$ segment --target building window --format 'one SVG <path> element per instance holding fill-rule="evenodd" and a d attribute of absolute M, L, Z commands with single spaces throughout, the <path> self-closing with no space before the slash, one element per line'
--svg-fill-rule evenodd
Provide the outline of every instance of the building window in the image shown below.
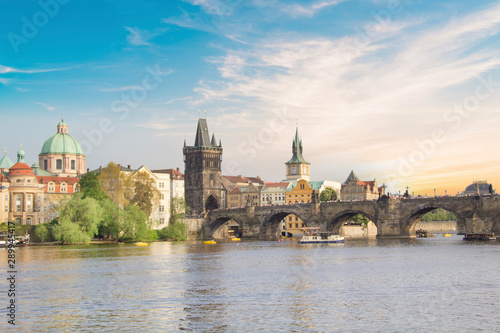
<path fill-rule="evenodd" d="M 53 215 L 54 214 L 50 213 L 49 217 L 52 222 L 53 219 Z"/>
<path fill-rule="evenodd" d="M 295 228 L 298 228 L 298 223 L 295 223 Z"/>
<path fill-rule="evenodd" d="M 75 165 L 75 160 L 71 160 L 71 170 L 75 170 L 76 166 Z"/>
<path fill-rule="evenodd" d="M 159 188 L 164 188 L 164 182 L 160 182 L 159 184 Z"/>
<path fill-rule="evenodd" d="M 53 203 L 50 203 L 49 206 L 50 209 L 53 209 Z"/>
<path fill-rule="evenodd" d="M 289 216 L 289 221 L 292 221 L 292 216 Z"/>
<path fill-rule="evenodd" d="M 292 227 L 292 223 L 289 223 L 289 229 L 293 228 Z"/>
<path fill-rule="evenodd" d="M 9 199 L 9 195 L 7 194 L 5 194 L 5 201 L 8 201 Z"/>
<path fill-rule="evenodd" d="M 164 211 L 164 205 L 160 205 L 159 207 L 159 211 L 162 212 Z"/>
<path fill-rule="evenodd" d="M 61 168 L 62 170 L 62 161 L 61 159 L 57 159 L 56 162 L 56 169 L 60 170 Z"/>
<path fill-rule="evenodd" d="M 165 223 L 165 219 L 164 218 L 160 218 L 160 224 L 164 224 Z"/>
<path fill-rule="evenodd" d="M 27 225 L 31 225 L 31 217 L 28 217 L 27 220 Z"/>
<path fill-rule="evenodd" d="M 47 207 L 45 205 L 44 207 L 44 212 L 48 211 L 47 210 Z"/>
<path fill-rule="evenodd" d="M 161 194 L 161 200 L 164 200 L 165 198 L 164 194 Z"/>
<path fill-rule="evenodd" d="M 21 195 L 17 195 L 16 198 L 16 212 L 21 212 Z"/>
<path fill-rule="evenodd" d="M 8 209 L 8 205 L 6 205 L 5 208 L 5 212 L 6 212 L 10 211 Z"/>
<path fill-rule="evenodd" d="M 43 169 L 46 170 L 48 169 L 48 161 L 46 159 L 42 162 L 44 162 L 43 165 Z"/>
<path fill-rule="evenodd" d="M 296 221 L 298 221 L 298 217 L 296 215 L 295 220 Z"/>

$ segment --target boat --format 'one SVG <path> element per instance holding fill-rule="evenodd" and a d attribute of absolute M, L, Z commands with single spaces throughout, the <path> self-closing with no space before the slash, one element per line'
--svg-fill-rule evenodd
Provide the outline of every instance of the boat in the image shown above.
<path fill-rule="evenodd" d="M 231 241 L 239 241 L 242 239 L 238 238 L 234 237 L 235 238 L 231 238 Z"/>
<path fill-rule="evenodd" d="M 472 241 L 476 240 L 485 241 L 490 241 L 488 240 L 496 241 L 496 237 L 494 233 L 474 233 L 472 234 L 465 234 L 463 240 Z"/>
<path fill-rule="evenodd" d="M 24 236 L 15 236 L 14 243 L 15 247 L 27 246 L 29 244 L 30 236 L 29 234 L 25 234 Z M 9 234 L 6 232 L 0 232 L 0 247 L 6 247 L 9 245 L 7 244 L 12 244 L 9 240 Z"/>
<path fill-rule="evenodd" d="M 344 243 L 344 237 L 339 235 L 334 235 L 330 232 L 319 232 L 319 227 L 311 227 L 307 228 L 302 228 L 303 235 L 299 241 L 299 244 L 330 243 Z"/>
<path fill-rule="evenodd" d="M 204 241 L 204 244 L 217 244 L 215 240 L 207 240 L 209 241 Z"/>
<path fill-rule="evenodd" d="M 444 232 L 443 237 L 451 237 L 451 234 L 447 233 L 445 233 Z"/>
<path fill-rule="evenodd" d="M 137 242 L 133 245 L 138 246 L 148 246 L 148 243 L 142 242 Z"/>

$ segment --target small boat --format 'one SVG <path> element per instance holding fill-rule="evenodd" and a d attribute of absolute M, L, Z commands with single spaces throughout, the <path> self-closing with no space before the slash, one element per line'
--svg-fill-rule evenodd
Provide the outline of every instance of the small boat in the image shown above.
<path fill-rule="evenodd" d="M 234 237 L 235 238 L 231 238 L 231 241 L 239 241 L 242 239 L 238 238 Z"/>
<path fill-rule="evenodd" d="M 476 240 L 483 241 L 496 241 L 496 237 L 494 233 L 475 233 L 473 234 L 465 234 L 463 240 L 472 241 Z"/>
<path fill-rule="evenodd" d="M 319 227 L 311 227 L 309 228 L 302 228 L 303 235 L 299 241 L 299 244 L 330 243 L 344 243 L 344 237 L 339 235 L 334 235 L 330 232 L 319 232 Z"/>
<path fill-rule="evenodd" d="M 447 233 L 445 233 L 444 232 L 443 237 L 451 237 L 451 234 Z"/>
<path fill-rule="evenodd" d="M 215 240 L 207 240 L 209 241 L 204 241 L 204 244 L 217 244 Z"/>
<path fill-rule="evenodd" d="M 137 242 L 133 245 L 138 246 L 148 246 L 148 243 L 142 242 Z"/>

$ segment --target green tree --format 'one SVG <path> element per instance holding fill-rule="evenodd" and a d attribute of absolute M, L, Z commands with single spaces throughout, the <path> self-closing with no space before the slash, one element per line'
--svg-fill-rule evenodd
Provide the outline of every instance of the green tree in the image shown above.
<path fill-rule="evenodd" d="M 174 224 L 178 222 L 181 222 L 184 218 L 186 213 L 189 213 L 191 209 L 190 208 L 187 204 L 184 198 L 177 197 L 173 197 L 170 203 L 170 224 Z"/>
<path fill-rule="evenodd" d="M 130 199 L 130 204 L 137 205 L 147 216 L 151 216 L 152 208 L 159 203 L 161 193 L 157 188 L 155 179 L 148 174 L 148 173 L 144 171 L 140 171 L 132 175 L 133 187 L 133 196 L 131 200 Z"/>
<path fill-rule="evenodd" d="M 39 238 L 42 243 L 45 242 L 46 239 L 48 235 L 49 231 L 44 223 L 36 226 L 35 235 Z"/>
<path fill-rule="evenodd" d="M 357 214 L 352 217 L 352 222 L 353 220 L 356 224 L 360 225 L 362 224 L 367 225 L 367 224 L 370 220 L 365 216 L 361 214 Z"/>
<path fill-rule="evenodd" d="M 88 198 L 82 199 L 82 194 L 75 194 L 71 200 L 64 204 L 59 217 L 59 225 L 54 228 L 54 237 L 60 241 L 67 243 L 88 243 L 93 236 L 97 233 L 99 223 L 102 219 L 102 209 L 98 201 L 92 198 Z"/>
<path fill-rule="evenodd" d="M 187 238 L 187 228 L 186 224 L 180 222 L 176 222 L 158 231 L 158 235 L 161 239 L 168 240 L 180 241 L 188 239 Z"/>
<path fill-rule="evenodd" d="M 92 198 L 98 200 L 102 200 L 108 197 L 101 189 L 99 180 L 97 176 L 94 172 L 90 171 L 81 177 L 79 182 L 80 192 L 83 194 L 82 198 L 88 198 L 86 197 Z"/>
<path fill-rule="evenodd" d="M 331 201 L 336 201 L 337 199 L 337 193 L 334 189 L 330 188 L 327 188 L 321 192 L 320 197 L 320 201 L 324 202 Z"/>
<path fill-rule="evenodd" d="M 132 193 L 131 188 L 131 180 L 129 176 L 125 173 L 120 171 L 120 167 L 116 164 L 111 162 L 99 173 L 98 178 L 100 185 L 101 190 L 117 205 L 121 208 L 125 207 L 129 204 L 131 197 Z"/>
<path fill-rule="evenodd" d="M 121 239 L 124 240 L 128 239 L 141 241 L 148 240 L 149 233 L 150 227 L 149 223 L 148 218 L 144 212 L 140 210 L 138 206 L 134 205 L 126 206 L 126 209 L 122 211 L 122 215 L 121 222 L 122 220 L 121 228 L 122 234 Z"/>
<path fill-rule="evenodd" d="M 121 234 L 121 220 L 123 217 L 122 210 L 114 203 L 110 199 L 106 197 L 105 199 L 100 201 L 100 203 L 102 210 L 102 219 L 98 227 L 98 235 L 101 237 L 108 238 L 114 240 L 118 240 Z"/>

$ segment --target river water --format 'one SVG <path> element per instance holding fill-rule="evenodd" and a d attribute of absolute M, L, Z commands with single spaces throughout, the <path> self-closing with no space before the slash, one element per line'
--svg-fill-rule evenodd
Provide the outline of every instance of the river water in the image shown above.
<path fill-rule="evenodd" d="M 298 245 L 296 240 L 266 241 L 220 242 L 216 245 L 206 245 L 200 242 L 158 242 L 146 247 L 136 247 L 131 244 L 29 247 L 17 249 L 16 314 L 16 330 L 30 332 L 78 331 L 141 332 L 157 331 L 228 332 L 406 332 L 468 332 L 473 331 L 500 332 L 500 242 L 470 243 L 455 235 L 449 238 L 347 241 L 343 244 L 319 245 Z M 0 255 L 3 268 L 1 307 L 6 308 L 7 251 L 0 249 Z M 0 327 L 8 327 L 5 309 Z"/>

